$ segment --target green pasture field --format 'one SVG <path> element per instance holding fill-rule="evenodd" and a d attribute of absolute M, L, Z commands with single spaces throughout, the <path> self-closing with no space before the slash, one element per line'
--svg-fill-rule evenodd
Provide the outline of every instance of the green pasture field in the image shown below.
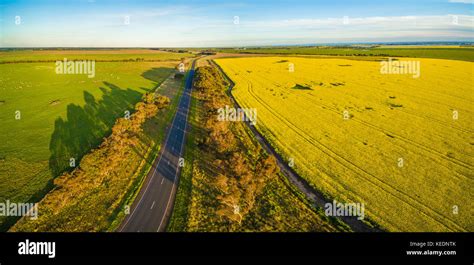
<path fill-rule="evenodd" d="M 82 156 L 100 144 L 103 138 L 108 135 L 116 119 L 123 116 L 127 110 L 133 111 L 134 104 L 138 102 L 144 93 L 152 90 L 174 71 L 179 61 L 169 59 L 180 59 L 184 54 L 161 53 L 151 55 L 169 61 L 155 62 L 95 62 L 95 78 L 90 78 L 86 75 L 70 74 L 55 74 L 55 62 L 19 63 L 0 64 L 0 120 L 2 125 L 0 129 L 0 201 L 23 202 L 37 202 L 52 188 L 52 180 L 64 171 L 73 169 L 69 166 L 70 158 L 74 158 L 77 166 Z M 17 53 L 16 59 L 33 58 L 37 59 L 37 50 L 30 53 L 13 51 L 12 55 Z M 62 54 L 55 54 L 59 51 L 41 54 L 41 57 L 60 58 L 71 52 L 78 54 L 78 51 L 66 51 Z M 0 218 L 0 230 L 4 230 L 13 223 L 10 219 Z M 112 60 L 116 55 L 97 51 Z M 91 57 L 90 51 L 86 51 L 86 55 Z M 130 55 L 116 54 L 125 57 Z"/>
<path fill-rule="evenodd" d="M 20 49 L 22 50 L 0 51 L 0 63 L 38 62 L 48 62 L 67 59 L 70 60 L 85 60 L 108 61 L 127 61 L 131 60 L 136 61 L 161 61 L 178 60 L 192 56 L 190 53 L 171 53 L 157 50 L 143 49 L 123 49 L 101 50 L 28 50 Z"/>

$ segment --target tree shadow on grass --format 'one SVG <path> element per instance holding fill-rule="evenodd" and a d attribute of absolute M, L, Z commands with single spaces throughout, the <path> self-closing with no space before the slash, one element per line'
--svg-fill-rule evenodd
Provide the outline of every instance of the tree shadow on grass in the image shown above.
<path fill-rule="evenodd" d="M 111 128 L 118 117 L 123 116 L 126 109 L 133 113 L 134 105 L 141 99 L 142 93 L 129 89 L 122 89 L 115 85 L 104 81 L 105 87 L 99 87 L 103 94 L 103 98 L 97 101 L 92 94 L 84 90 L 84 96 L 85 104 L 83 107 L 73 104 L 67 105 L 67 120 L 60 117 L 56 119 L 54 131 L 52 135 L 49 148 L 51 153 L 49 161 L 49 167 L 54 177 L 66 171 L 72 170 L 69 159 L 74 158 L 77 167 L 81 158 L 92 149 L 100 145 L 102 139 L 111 133 Z"/>
<path fill-rule="evenodd" d="M 153 88 L 147 88 L 141 87 L 141 89 L 147 92 L 148 92 L 152 91 L 161 85 L 166 79 L 174 70 L 173 68 L 159 67 L 157 68 L 153 68 L 146 71 L 141 74 L 142 77 L 151 81 L 155 82 L 155 84 Z"/>
<path fill-rule="evenodd" d="M 111 128 L 118 117 L 123 117 L 127 109 L 133 114 L 134 106 L 141 99 L 142 93 L 129 88 L 123 89 L 111 83 L 104 82 L 104 87 L 99 88 L 103 94 L 101 100 L 96 100 L 93 95 L 84 90 L 84 96 L 85 104 L 83 107 L 73 104 L 67 105 L 67 119 L 60 118 L 56 118 L 54 131 L 51 137 L 49 150 L 50 148 L 51 155 L 49 161 L 49 167 L 54 177 L 58 176 L 62 173 L 73 169 L 70 165 L 70 159 L 74 158 L 76 167 L 81 158 L 92 149 L 100 145 L 102 139 L 110 134 Z M 143 72 L 140 76 L 156 83 L 154 88 L 141 88 L 145 92 L 150 92 L 164 81 L 168 75 L 172 73 L 175 69 L 168 67 L 158 67 Z"/>
<path fill-rule="evenodd" d="M 174 70 L 173 68 L 159 67 L 157 68 L 153 68 L 143 72 L 141 76 L 151 81 L 153 81 L 157 83 L 157 85 L 159 84 L 167 78 Z"/>

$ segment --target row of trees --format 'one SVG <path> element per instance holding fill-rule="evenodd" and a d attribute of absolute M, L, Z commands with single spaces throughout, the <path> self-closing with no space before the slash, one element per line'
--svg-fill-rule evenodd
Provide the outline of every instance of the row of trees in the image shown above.
<path fill-rule="evenodd" d="M 19 220 L 10 230 L 15 231 L 103 231 L 109 228 L 123 201 L 138 175 L 136 174 L 143 164 L 143 156 L 146 152 L 149 144 L 144 140 L 145 134 L 143 127 L 146 121 L 157 114 L 159 110 L 168 106 L 170 101 L 167 97 L 150 93 L 144 95 L 142 101 L 136 104 L 134 113 L 128 117 L 117 119 L 110 136 L 106 137 L 97 149 L 92 150 L 81 159 L 79 166 L 71 172 L 67 172 L 54 180 L 55 188 L 46 195 L 38 204 L 38 217 L 35 221 L 25 217 Z"/>
<path fill-rule="evenodd" d="M 203 110 L 203 117 L 205 136 L 198 140 L 200 150 L 211 153 L 215 158 L 213 168 L 218 169 L 212 180 L 212 184 L 216 194 L 215 199 L 220 203 L 216 214 L 234 222 L 240 224 L 247 214 L 253 209 L 256 199 L 270 178 L 274 177 L 279 171 L 275 158 L 268 155 L 260 149 L 259 153 L 252 156 L 241 142 L 233 127 L 237 124 L 217 120 L 218 109 L 231 104 L 230 100 L 225 93 L 227 84 L 216 68 L 208 66 L 198 68 L 194 84 L 198 99 L 202 102 Z"/>
<path fill-rule="evenodd" d="M 156 115 L 160 109 L 167 107 L 170 101 L 168 97 L 151 93 L 147 93 L 143 95 L 143 99 L 135 105 L 135 112 L 127 118 L 123 117 L 118 119 L 112 128 L 112 132 L 110 136 L 106 138 L 98 148 L 82 158 L 80 168 L 72 172 L 72 175 L 77 174 L 85 170 L 92 170 L 99 175 L 107 175 L 126 157 L 127 153 L 133 151 L 133 147 L 139 143 L 139 135 L 142 131 L 142 127 L 146 120 Z M 60 186 L 68 177 L 68 173 L 55 179 L 55 185 Z M 100 160 L 97 156 L 101 153 Z"/>

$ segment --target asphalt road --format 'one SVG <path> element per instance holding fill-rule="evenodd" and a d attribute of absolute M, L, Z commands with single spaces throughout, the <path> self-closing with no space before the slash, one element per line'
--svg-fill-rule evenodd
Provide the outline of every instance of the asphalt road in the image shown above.
<path fill-rule="evenodd" d="M 179 160 L 183 153 L 189 108 L 190 108 L 192 84 L 194 73 L 195 60 L 185 81 L 185 87 L 177 108 L 177 111 L 175 115 L 159 154 L 152 168 L 148 174 L 142 186 L 140 191 L 130 209 L 130 213 L 126 217 L 118 230 L 122 232 L 155 232 L 164 231 L 173 207 L 180 171 Z"/>

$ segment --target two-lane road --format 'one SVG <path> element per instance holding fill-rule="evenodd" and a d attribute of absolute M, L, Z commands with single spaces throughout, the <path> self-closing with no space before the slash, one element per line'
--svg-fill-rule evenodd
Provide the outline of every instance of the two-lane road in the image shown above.
<path fill-rule="evenodd" d="M 191 101 L 191 92 L 194 73 L 195 61 L 194 61 L 185 81 L 185 87 L 181 97 L 172 123 L 161 149 L 158 157 L 148 175 L 137 197 L 131 207 L 130 214 L 127 216 L 117 231 L 126 232 L 151 232 L 164 231 L 173 207 L 180 171 L 179 160 L 183 155 L 187 124 L 187 119 Z"/>

